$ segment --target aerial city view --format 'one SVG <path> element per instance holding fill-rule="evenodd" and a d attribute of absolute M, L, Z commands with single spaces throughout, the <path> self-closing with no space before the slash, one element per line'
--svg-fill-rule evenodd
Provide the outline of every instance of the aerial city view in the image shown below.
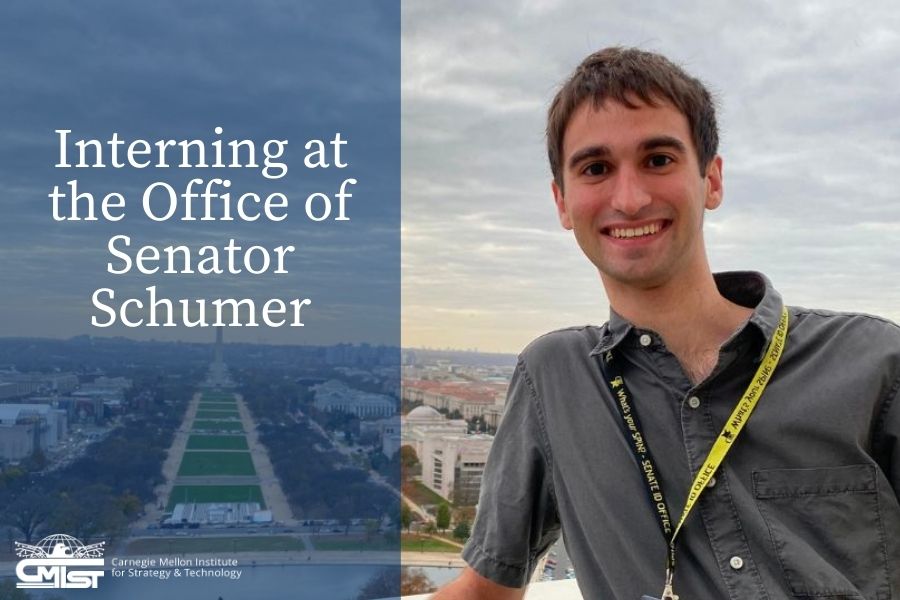
<path fill-rule="evenodd" d="M 425 593 L 453 577 L 464 564 L 459 556 L 474 519 L 483 468 L 501 414 L 515 357 L 510 355 L 349 345 L 318 347 L 227 343 L 219 327 L 213 343 L 149 342 L 82 336 L 66 340 L 7 338 L 0 340 L 0 493 L 2 598 L 54 598 L 46 592 L 16 589 L 17 548 L 46 545 L 57 536 L 104 548 L 106 574 L 92 598 L 143 597 L 242 597 L 251 588 L 256 598 L 277 597 L 286 584 L 311 592 L 309 597 L 361 599 Z M 575 578 L 563 549 L 554 547 L 534 575 L 537 580 Z M 210 569 L 195 578 L 174 581 L 173 568 L 190 563 Z"/>

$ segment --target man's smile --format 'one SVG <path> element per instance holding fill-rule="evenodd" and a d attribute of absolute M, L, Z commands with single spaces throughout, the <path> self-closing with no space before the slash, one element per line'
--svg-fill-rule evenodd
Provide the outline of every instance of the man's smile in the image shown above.
<path fill-rule="evenodd" d="M 667 228 L 671 222 L 670 220 L 657 220 L 649 222 L 636 224 L 617 224 L 605 227 L 600 231 L 605 235 L 617 239 L 647 238 L 656 235 Z"/>

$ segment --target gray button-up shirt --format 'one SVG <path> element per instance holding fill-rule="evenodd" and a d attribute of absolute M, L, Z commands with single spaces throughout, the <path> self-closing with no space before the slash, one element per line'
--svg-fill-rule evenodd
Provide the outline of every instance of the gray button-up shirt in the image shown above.
<path fill-rule="evenodd" d="M 694 387 L 655 332 L 638 329 L 614 313 L 606 326 L 571 328 L 544 335 L 523 351 L 510 386 L 507 408 L 490 453 L 473 534 L 462 555 L 476 571 L 502 585 L 524 586 L 538 558 L 562 533 L 585 599 L 638 600 L 642 594 L 658 596 L 663 586 L 666 545 L 636 462 L 622 431 L 621 420 L 598 366 L 597 356 L 609 349 L 617 353 L 674 519 L 680 515 L 690 483 L 755 371 L 779 320 L 782 299 L 761 274 L 730 273 L 715 275 L 720 291 L 734 302 L 755 309 L 748 323 L 722 347 L 718 364 L 707 379 Z M 785 352 L 753 415 L 679 535 L 674 589 L 684 600 L 769 598 L 900 599 L 900 401 L 900 327 L 876 317 L 792 308 Z"/>

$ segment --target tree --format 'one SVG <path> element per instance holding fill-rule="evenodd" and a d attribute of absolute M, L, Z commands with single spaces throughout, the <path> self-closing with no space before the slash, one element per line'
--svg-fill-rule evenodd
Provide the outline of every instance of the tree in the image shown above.
<path fill-rule="evenodd" d="M 435 587 L 422 569 L 415 569 L 405 567 L 401 569 L 400 593 L 402 596 L 429 593 L 435 591 Z"/>
<path fill-rule="evenodd" d="M 383 531 L 382 536 L 388 550 L 400 550 L 400 537 L 399 530 L 394 527 L 389 527 Z"/>
<path fill-rule="evenodd" d="M 8 502 L 2 514 L 2 521 L 19 529 L 22 533 L 25 542 L 30 544 L 35 541 L 37 532 L 45 523 L 54 511 L 54 507 L 44 491 L 32 486 Z"/>
<path fill-rule="evenodd" d="M 142 507 L 140 498 L 128 491 L 126 491 L 117 498 L 117 502 L 123 514 L 127 517 L 131 518 L 135 516 L 140 512 Z"/>
<path fill-rule="evenodd" d="M 410 445 L 404 445 L 400 447 L 400 452 L 401 464 L 403 467 L 410 468 L 414 467 L 420 463 L 414 448 Z"/>
<path fill-rule="evenodd" d="M 333 513 L 334 516 L 344 528 L 344 534 L 347 535 L 352 522 L 354 505 L 349 497 L 345 496 L 340 498 L 334 508 Z"/>
<path fill-rule="evenodd" d="M 376 519 L 368 519 L 365 521 L 366 541 L 370 541 L 377 533 L 380 527 L 380 522 Z"/>
<path fill-rule="evenodd" d="M 32 454 L 26 458 L 23 462 L 27 469 L 35 472 L 43 470 L 47 466 L 48 462 L 46 455 L 40 448 L 34 450 Z"/>
<path fill-rule="evenodd" d="M 436 527 L 442 531 L 446 531 L 450 524 L 451 520 L 450 506 L 446 503 L 441 503 L 438 508 L 436 519 Z"/>
<path fill-rule="evenodd" d="M 419 458 L 416 453 L 416 449 L 408 444 L 404 444 L 403 446 L 400 446 L 400 464 L 406 467 L 413 467 L 419 464 Z"/>
<path fill-rule="evenodd" d="M 399 596 L 399 573 L 395 567 L 389 567 L 376 572 L 361 589 L 357 596 L 357 600 L 371 600 Z"/>
<path fill-rule="evenodd" d="M 409 533 L 413 518 L 412 512 L 408 505 L 404 501 L 401 506 L 400 519 L 402 527 L 407 530 L 407 533 Z"/>
<path fill-rule="evenodd" d="M 462 521 L 454 528 L 453 533 L 453 537 L 461 541 L 466 541 L 469 537 L 471 533 L 471 528 L 469 523 L 465 521 Z"/>
<path fill-rule="evenodd" d="M 415 476 L 421 474 L 421 466 L 416 453 L 413 447 L 408 445 L 404 445 L 399 449 L 400 471 L 401 483 L 405 483 L 411 480 Z"/>
<path fill-rule="evenodd" d="M 110 487 L 99 484 L 93 484 L 60 493 L 50 523 L 54 530 L 66 532 L 83 541 L 101 535 L 107 538 L 114 538 L 120 535 L 128 524 L 119 504 Z"/>
<path fill-rule="evenodd" d="M 356 600 L 368 600 L 417 594 L 429 593 L 435 590 L 434 586 L 422 569 L 415 569 L 392 567 L 387 567 L 375 573 L 360 591 Z"/>

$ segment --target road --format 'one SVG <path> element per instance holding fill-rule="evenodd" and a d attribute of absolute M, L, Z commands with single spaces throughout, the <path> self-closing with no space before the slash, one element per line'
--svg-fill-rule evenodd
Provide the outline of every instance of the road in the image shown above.
<path fill-rule="evenodd" d="M 280 482 L 275 474 L 265 446 L 260 442 L 256 425 L 241 395 L 235 394 L 245 433 L 254 467 L 258 476 L 258 480 L 267 508 L 272 511 L 273 520 L 286 524 L 293 525 L 297 523 L 292 511 L 288 500 L 282 489 Z"/>
<path fill-rule="evenodd" d="M 297 409 L 297 415 L 293 417 L 296 422 L 300 423 L 302 418 L 306 423 L 308 427 L 312 429 L 329 442 L 332 448 L 343 455 L 349 458 L 352 462 L 356 456 L 353 450 L 349 448 L 341 442 L 329 435 L 320 424 L 313 419 L 304 414 L 300 409 Z M 391 485 L 381 474 L 373 470 L 368 470 L 369 480 L 389 490 L 396 496 L 407 502 L 424 520 L 428 521 L 433 520 L 431 516 L 417 505 L 403 495 L 400 490 Z"/>

